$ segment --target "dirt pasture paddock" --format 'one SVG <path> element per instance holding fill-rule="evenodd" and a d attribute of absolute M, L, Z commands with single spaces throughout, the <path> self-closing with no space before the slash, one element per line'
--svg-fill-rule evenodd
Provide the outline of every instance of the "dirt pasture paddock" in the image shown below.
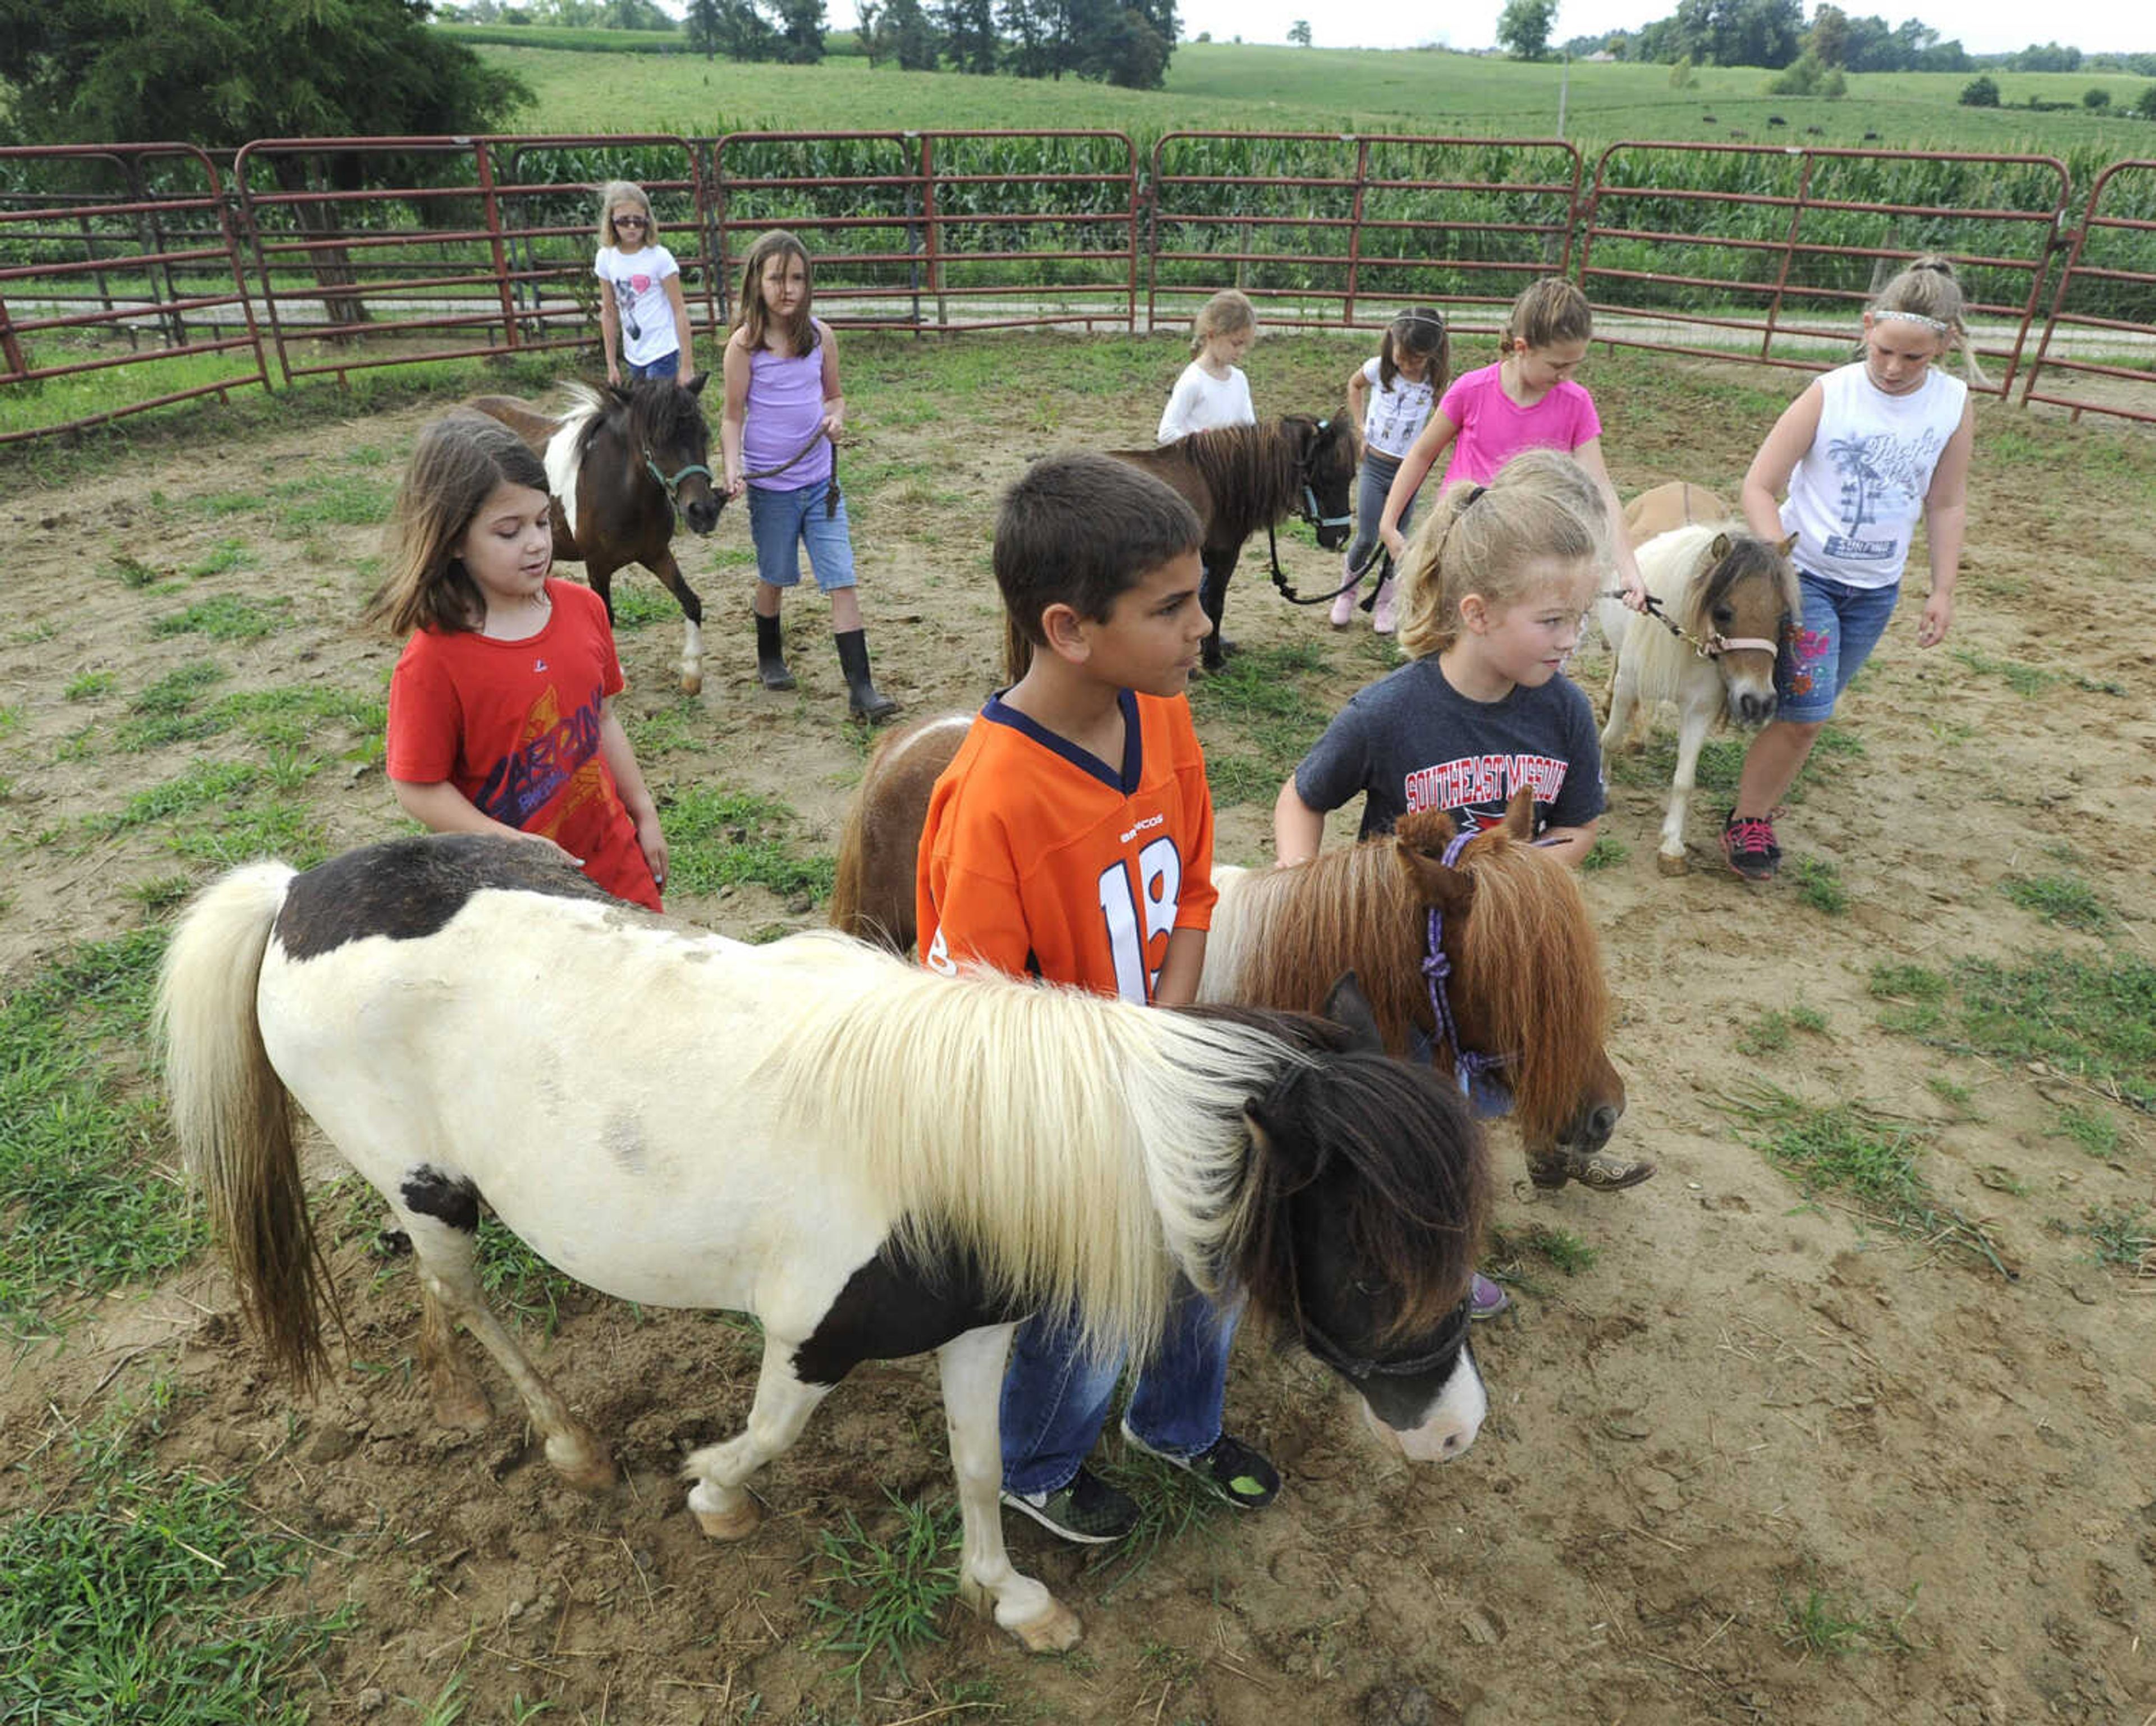
<path fill-rule="evenodd" d="M 840 1569 L 952 1503 L 932 1366 L 906 1361 L 857 1374 L 761 1483 L 771 1517 L 739 1547 L 701 1539 L 672 1476 L 683 1452 L 737 1427 L 753 1384 L 754 1337 L 722 1317 L 643 1311 L 525 1280 L 520 1318 L 564 1392 L 616 1447 L 621 1482 L 593 1498 L 555 1484 L 495 1379 L 497 1419 L 478 1436 L 437 1431 L 411 1378 L 416 1299 L 407 1266 L 379 1253 L 363 1194 L 317 1190 L 350 1327 L 334 1383 L 310 1402 L 266 1379 L 208 1259 L 13 1314 L 0 1415 L 0 1518 L 18 1532 L 85 1503 L 81 1436 L 104 1431 L 143 1469 L 236 1482 L 250 1524 L 290 1545 L 296 1573 L 234 1613 L 341 1614 L 280 1692 L 316 1720 L 862 1721 L 1357 1722 L 2145 1722 L 2156 1704 L 2156 1349 L 2150 873 L 2156 850 L 2156 669 L 2146 572 L 2156 440 L 1982 407 L 1962 608 L 1947 645 L 1920 654 L 1907 604 L 1784 823 L 1784 878 L 1751 890 L 1715 863 L 1716 792 L 1697 799 L 1688 876 L 1655 870 L 1667 739 L 1614 763 L 1604 850 L 1586 877 L 1621 1012 L 1612 1048 L 1631 1093 L 1622 1136 L 1661 1172 L 1626 1194 L 1532 1194 L 1502 1135 L 1496 1266 L 1515 1310 L 1476 1338 L 1493 1411 L 1475 1449 L 1450 1467 L 1414 1471 L 1377 1455 L 1348 1395 L 1310 1360 L 1245 1340 L 1229 1391 L 1229 1420 L 1279 1459 L 1287 1488 L 1261 1516 L 1211 1513 L 1109 1444 L 1107 1460 L 1164 1510 L 1137 1551 L 1091 1559 L 1014 1525 L 1014 1547 L 1086 1621 L 1078 1653 L 1034 1661 L 949 1605 L 903 1658 L 846 1668 L 865 1591 Z M 400 830 L 380 768 L 379 707 L 395 645 L 360 629 L 382 506 L 429 406 L 234 431 L 212 414 L 114 459 L 0 473 L 8 601 L 0 636 L 0 986 L 19 996 L 78 946 L 160 926 L 183 891 L 264 845 L 305 859 Z M 993 677 L 998 636 L 986 552 L 996 491 L 1037 453 L 1142 439 L 1180 357 L 1168 344 L 1018 340 L 946 352 L 866 339 L 850 344 L 847 478 L 878 677 L 915 712 L 976 705 Z M 675 835 L 677 914 L 747 937 L 818 922 L 829 855 L 863 757 L 813 591 L 786 607 L 798 692 L 770 696 L 753 679 L 745 519 L 734 511 L 682 560 L 710 607 L 704 694 L 673 693 L 678 629 L 654 583 L 625 575 L 624 712 Z M 1245 563 L 1229 608 L 1247 666 L 1193 696 L 1215 775 L 1224 860 L 1259 861 L 1279 776 L 1345 696 L 1392 663 L 1389 645 L 1282 604 Z M 1597 355 L 1589 368 L 1621 491 L 1684 476 L 1729 494 L 1783 397 L 1752 372 Z M 1359 354 L 1311 337 L 1261 343 L 1250 371 L 1266 408 L 1325 408 Z M 149 1096 L 147 1051 L 121 1036 L 101 1056 L 122 1102 Z M 52 1226 L 35 1192 L 3 1192 L 8 1236 Z M 162 1128 L 146 1115 L 141 1182 L 169 1192 Z M 1305 538 L 1282 547 L 1307 590 L 1327 562 Z M 1577 670 L 1599 696 L 1608 669 L 1591 650 Z"/>

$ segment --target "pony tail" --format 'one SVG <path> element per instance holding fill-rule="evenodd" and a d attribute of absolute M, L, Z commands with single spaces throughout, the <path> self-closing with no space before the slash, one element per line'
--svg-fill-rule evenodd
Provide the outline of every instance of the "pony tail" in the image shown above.
<path fill-rule="evenodd" d="M 265 1052 L 255 1007 L 259 976 L 273 927 L 295 871 L 281 863 L 260 863 L 231 871 L 197 898 L 177 928 L 161 969 L 155 1013 L 156 1039 L 162 1050 L 172 1129 L 186 1167 L 205 1195 L 211 1227 L 235 1283 L 243 1309 L 274 1364 L 305 1391 L 330 1368 L 321 1336 L 320 1310 L 326 1297 L 334 1311 L 334 1294 L 312 1226 L 298 1162 L 292 1100 Z"/>

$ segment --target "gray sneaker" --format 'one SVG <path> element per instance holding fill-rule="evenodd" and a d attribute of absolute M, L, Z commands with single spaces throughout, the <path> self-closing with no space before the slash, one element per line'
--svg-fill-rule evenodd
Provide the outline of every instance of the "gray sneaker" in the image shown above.
<path fill-rule="evenodd" d="M 1026 1514 L 1062 1539 L 1079 1544 L 1107 1544 L 1127 1536 L 1137 1525 L 1140 1513 L 1135 1500 L 1081 1467 L 1069 1483 L 1051 1492 L 1035 1494 L 1003 1490 L 1000 1502 Z"/>

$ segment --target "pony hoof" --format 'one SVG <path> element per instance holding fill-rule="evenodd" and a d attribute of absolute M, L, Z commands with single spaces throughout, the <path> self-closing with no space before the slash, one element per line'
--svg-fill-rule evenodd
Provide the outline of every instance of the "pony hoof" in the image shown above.
<path fill-rule="evenodd" d="M 562 1444 L 557 1452 L 556 1442 L 551 1440 L 546 1447 L 547 1460 L 564 1483 L 575 1490 L 593 1494 L 613 1485 L 615 1477 L 611 1458 L 603 1447 L 588 1441 Z"/>
<path fill-rule="evenodd" d="M 1565 1186 L 1571 1177 L 1571 1169 L 1563 1156 L 1548 1158 L 1529 1157 L 1528 1170 L 1532 1184 L 1537 1189 L 1556 1189 Z"/>
<path fill-rule="evenodd" d="M 701 693 L 702 680 L 700 671 L 685 671 L 680 677 L 680 691 L 683 695 L 694 696 Z"/>
<path fill-rule="evenodd" d="M 1658 852 L 1656 861 L 1659 873 L 1665 876 L 1678 876 L 1690 873 L 1688 857 L 1681 851 L 1674 855 Z"/>
<path fill-rule="evenodd" d="M 707 1511 L 691 1505 L 691 1513 L 702 1533 L 713 1540 L 729 1542 L 742 1539 L 757 1529 L 762 1515 L 755 1498 L 745 1495 L 740 1503 L 729 1511 Z"/>
<path fill-rule="evenodd" d="M 1076 1614 L 1059 1602 L 1052 1600 L 1047 1610 L 1037 1618 L 1005 1628 L 1029 1653 L 1044 1654 L 1065 1652 L 1077 1645 L 1082 1636 L 1082 1625 Z"/>
<path fill-rule="evenodd" d="M 437 1423 L 448 1430 L 474 1432 L 483 1431 L 490 1424 L 494 1412 L 484 1391 L 475 1384 L 438 1390 L 433 1399 L 433 1411 Z"/>

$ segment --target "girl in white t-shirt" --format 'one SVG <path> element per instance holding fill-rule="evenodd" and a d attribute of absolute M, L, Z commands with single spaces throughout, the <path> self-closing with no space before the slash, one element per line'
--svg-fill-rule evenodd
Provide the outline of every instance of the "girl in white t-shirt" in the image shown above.
<path fill-rule="evenodd" d="M 593 272 L 604 284 L 601 296 L 601 330 L 609 385 L 649 377 L 676 378 L 685 385 L 692 378 L 690 321 L 676 261 L 666 247 L 657 244 L 649 200 L 640 187 L 616 180 L 602 187 L 598 251 Z"/>
<path fill-rule="evenodd" d="M 1256 424 L 1248 381 L 1239 366 L 1257 335 L 1257 324 L 1251 302 L 1240 291 L 1230 290 L 1214 294 L 1194 320 L 1191 348 L 1197 357 L 1187 366 L 1177 381 L 1157 430 L 1157 443 L 1166 444 L 1201 430 Z"/>
<path fill-rule="evenodd" d="M 1933 364 L 1958 348 L 1970 381 L 1983 383 L 1963 324 L 1964 295 L 1949 261 L 1927 254 L 1892 279 L 1864 314 L 1862 358 L 1815 380 L 1775 423 L 1743 479 L 1740 501 L 1748 526 L 1763 538 L 1793 536 L 1804 613 L 1786 629 L 1776 669 L 1778 711 L 1749 745 L 1721 844 L 1732 869 L 1748 881 L 1772 879 L 1781 858 L 1773 818 L 1847 686 L 1872 650 L 1896 606 L 1913 530 L 1920 518 L 1925 525 L 1930 587 L 1916 634 L 1919 647 L 1936 647 L 1950 629 L 1964 535 L 1974 418 L 1967 383 Z"/>
<path fill-rule="evenodd" d="M 1377 544 L 1378 523 L 1399 463 L 1422 430 L 1450 378 L 1449 336 L 1443 316 L 1434 307 L 1419 306 L 1400 313 L 1387 328 L 1379 354 L 1358 367 L 1348 382 L 1350 414 L 1362 423 L 1364 449 L 1357 500 L 1357 534 L 1343 560 L 1343 576 L 1349 583 L 1335 598 L 1329 618 L 1334 629 L 1345 629 L 1353 619 L 1360 570 Z M 1383 581 L 1371 606 L 1373 628 L 1380 634 L 1392 634 L 1394 627 L 1393 583 Z M 1412 502 L 1402 517 L 1403 531 L 1412 514 Z"/>

